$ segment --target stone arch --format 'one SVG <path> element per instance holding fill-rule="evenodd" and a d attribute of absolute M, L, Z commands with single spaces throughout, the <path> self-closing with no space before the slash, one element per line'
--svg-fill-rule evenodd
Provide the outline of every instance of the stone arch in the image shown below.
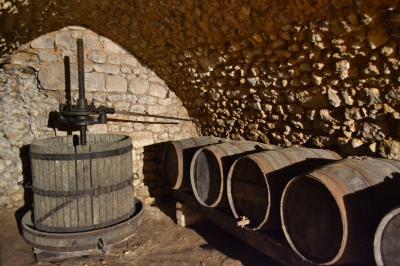
<path fill-rule="evenodd" d="M 82 27 L 70 26 L 41 36 L 24 45 L 11 55 L 10 60 L 0 71 L 0 128 L 1 132 L 0 153 L 1 160 L 0 165 L 1 178 L 0 195 L 0 205 L 16 205 L 22 196 L 22 187 L 18 185 L 23 181 L 23 164 L 20 157 L 27 155 L 25 148 L 34 139 L 67 134 L 48 126 L 49 113 L 58 109 L 58 104 L 65 101 L 64 55 L 70 57 L 71 65 L 72 97 L 77 100 L 77 77 L 76 38 L 83 38 L 85 49 L 85 70 L 86 94 L 88 101 L 94 100 L 97 105 L 101 104 L 121 110 L 188 118 L 188 114 L 181 101 L 156 74 L 147 67 L 142 65 L 134 56 L 112 41 L 94 32 Z M 106 125 L 89 126 L 89 133 L 114 133 L 130 135 L 133 140 L 133 153 L 134 185 L 139 193 L 148 193 L 143 185 L 157 182 L 157 174 L 160 159 L 157 154 L 157 147 L 150 147 L 156 143 L 184 138 L 197 135 L 195 125 L 191 122 L 183 122 L 179 124 L 150 124 L 156 121 L 168 121 L 161 119 L 113 115 L 112 118 L 123 120 L 118 122 L 111 121 Z M 139 122 L 123 122 L 127 119 Z"/>

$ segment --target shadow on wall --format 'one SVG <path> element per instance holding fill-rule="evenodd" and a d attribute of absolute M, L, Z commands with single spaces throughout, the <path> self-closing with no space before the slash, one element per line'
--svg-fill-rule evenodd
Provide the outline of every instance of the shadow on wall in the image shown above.
<path fill-rule="evenodd" d="M 23 180 L 22 183 L 24 190 L 24 205 L 17 210 L 14 215 L 15 215 L 16 222 L 18 227 L 19 233 L 22 234 L 22 230 L 21 221 L 25 213 L 32 209 L 33 201 L 33 195 L 32 190 L 28 187 L 30 187 L 32 183 L 31 166 L 29 152 L 29 145 L 24 145 L 24 146 L 20 148 L 20 156 L 22 164 L 23 172 L 22 171 L 23 176 Z"/>
<path fill-rule="evenodd" d="M 160 198 L 170 194 L 168 192 L 165 188 L 167 187 L 166 179 L 163 174 L 163 163 L 164 149 L 166 142 L 162 142 L 153 144 L 144 147 L 143 156 L 143 182 L 144 186 L 148 187 L 148 195 L 142 195 L 144 196 L 148 196 L 156 198 Z"/>
<path fill-rule="evenodd" d="M 372 245 L 375 232 L 380 222 L 386 214 L 395 208 L 400 206 L 400 173 L 394 172 L 389 176 L 385 177 L 384 181 L 378 184 L 349 195 L 344 198 L 345 205 L 354 210 L 351 215 L 357 223 L 356 232 L 361 238 L 359 250 L 362 251 L 361 257 L 373 260 L 372 255 L 373 254 Z"/>

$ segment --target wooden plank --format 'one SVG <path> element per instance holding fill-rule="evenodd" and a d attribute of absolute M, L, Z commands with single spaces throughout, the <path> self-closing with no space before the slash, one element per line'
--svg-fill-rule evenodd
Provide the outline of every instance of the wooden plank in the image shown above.
<path fill-rule="evenodd" d="M 56 189 L 56 181 L 55 168 L 54 161 L 47 160 L 47 164 L 48 170 L 47 176 L 48 174 L 48 187 L 50 191 L 55 191 Z M 57 213 L 53 213 L 50 217 L 49 219 L 51 219 L 49 221 L 52 227 L 56 227 L 58 226 Z M 50 211 L 52 211 L 56 209 L 57 205 L 56 198 L 54 197 L 48 197 L 49 202 L 50 206 Z M 54 148 L 53 146 L 47 146 L 47 149 L 48 153 L 53 154 L 55 153 Z"/>
<path fill-rule="evenodd" d="M 32 163 L 33 169 L 33 174 L 32 178 L 33 186 L 37 188 L 43 188 L 43 167 L 42 160 L 37 160 L 33 159 L 31 163 Z M 35 220 L 36 221 L 42 218 L 45 213 L 45 202 L 43 196 L 35 194 L 34 195 L 34 207 L 36 215 L 35 218 L 34 216 Z"/>
<path fill-rule="evenodd" d="M 126 206 L 127 212 L 131 211 L 135 205 L 134 200 L 133 187 L 133 183 L 131 183 L 131 185 L 127 187 L 126 188 Z M 125 166 L 126 167 L 125 176 L 126 178 L 132 176 L 133 176 L 132 164 L 133 164 L 132 156 L 132 152 L 126 153 L 126 157 Z"/>
<path fill-rule="evenodd" d="M 119 172 L 119 182 L 125 181 L 127 177 L 125 171 L 126 173 L 125 167 L 126 169 L 125 161 L 124 163 L 124 158 L 125 154 L 123 154 L 118 156 Z M 119 212 L 119 216 L 121 216 L 121 213 L 127 213 L 125 205 L 126 205 L 125 200 L 124 193 L 125 195 L 125 188 L 126 190 L 125 186 L 124 188 L 120 190 L 117 192 L 118 206 L 122 210 Z M 115 140 L 118 141 L 118 140 L 119 139 Z"/>
<path fill-rule="evenodd" d="M 78 215 L 78 224 L 81 228 L 81 226 L 85 226 L 87 225 L 86 220 L 86 213 L 85 215 L 86 207 L 86 197 L 81 196 L 77 199 L 78 211 L 77 209 Z M 76 160 L 76 179 L 77 191 L 81 191 L 85 189 L 84 177 L 83 168 L 83 160 Z M 76 146 L 76 152 L 77 154 L 84 153 L 84 149 L 82 149 L 86 146 Z"/>
<path fill-rule="evenodd" d="M 37 164 L 36 160 L 32 159 L 31 160 L 30 162 L 31 166 L 32 187 L 37 187 L 37 178 L 38 180 L 37 171 Z M 38 195 L 34 193 L 33 194 L 33 213 L 34 221 L 36 221 L 38 219 L 39 215 L 39 210 L 38 206 L 37 206 L 39 202 Z"/>
<path fill-rule="evenodd" d="M 92 190 L 91 180 L 90 171 L 91 170 L 90 163 L 90 159 L 86 159 L 88 160 L 83 160 L 83 168 L 84 188 L 87 190 Z M 91 196 L 87 196 L 86 198 L 85 196 L 85 214 L 86 224 L 89 225 L 93 225 L 92 203 L 92 198 Z M 82 151 L 85 153 L 89 153 L 90 151 L 90 146 L 87 145 L 82 147 Z"/>
<path fill-rule="evenodd" d="M 106 164 L 106 159 L 104 158 L 100 158 L 99 160 L 97 177 L 98 185 L 99 187 L 103 187 L 105 184 L 105 178 L 106 172 L 105 174 L 106 168 L 105 162 Z M 105 195 L 104 193 L 99 196 L 100 206 L 99 204 L 100 218 L 100 223 L 104 223 L 106 220 L 106 200 Z M 103 151 L 102 146 L 104 145 L 105 139 L 105 135 L 100 135 L 98 150 L 99 151 Z"/>
<path fill-rule="evenodd" d="M 65 191 L 69 191 L 69 161 L 61 161 L 62 177 L 61 175 L 62 190 Z M 63 209 L 63 216 L 64 220 L 63 223 L 65 228 L 71 227 L 71 204 L 67 204 Z M 60 153 L 66 154 L 69 151 L 68 146 L 68 140 L 66 136 L 64 139 L 63 137 L 63 143 L 60 149 Z M 68 199 L 69 198 L 63 197 L 62 199 L 62 203 L 65 203 Z"/>
<path fill-rule="evenodd" d="M 54 160 L 55 176 L 55 187 L 57 191 L 62 191 L 63 187 L 62 186 L 62 168 L 61 161 L 57 160 L 55 162 Z M 64 212 L 63 208 L 57 211 L 57 226 L 61 228 L 65 227 L 64 222 Z M 56 145 L 54 148 L 54 152 L 57 154 L 61 154 L 61 145 Z M 62 198 L 58 197 L 56 199 L 56 205 L 59 206 L 62 204 L 63 200 Z"/>
<path fill-rule="evenodd" d="M 76 173 L 76 161 L 74 160 L 70 160 L 72 161 L 68 161 L 68 173 L 69 191 L 73 192 L 77 190 Z M 75 199 L 71 202 L 70 207 L 70 218 L 71 227 L 76 227 L 79 225 L 78 222 L 78 201 L 79 200 Z M 69 154 L 74 154 L 75 152 L 75 147 L 73 146 L 68 146 L 67 149 Z"/>
<path fill-rule="evenodd" d="M 121 164 L 119 158 L 120 160 L 121 155 L 116 155 L 118 156 L 111 156 L 113 172 L 111 170 L 110 177 L 113 185 L 119 183 L 121 180 Z M 111 192 L 112 202 L 112 219 L 115 219 L 120 216 L 121 210 L 122 209 L 118 209 L 119 205 L 118 196 L 122 190 L 119 190 Z M 111 141 L 113 141 L 110 146 L 112 149 L 116 149 L 115 138 L 111 138 L 114 139 Z"/>
<path fill-rule="evenodd" d="M 42 178 L 43 176 L 42 183 L 42 188 L 46 191 L 48 191 L 50 189 L 49 182 L 49 173 L 48 169 L 49 161 L 47 160 L 42 160 L 43 173 Z M 42 198 L 44 202 L 45 207 L 44 216 L 49 213 L 52 209 L 51 208 L 51 204 L 49 198 L 44 196 Z M 42 224 L 47 226 L 51 226 L 51 218 L 49 217 L 42 222 Z M 44 151 L 47 151 L 47 147 L 44 146 Z"/>
<path fill-rule="evenodd" d="M 117 195 L 118 201 L 118 205 L 121 211 L 119 212 L 122 213 L 126 213 L 126 187 L 118 191 L 118 197 Z M 119 173 L 121 181 L 126 179 L 127 177 L 125 173 L 126 171 L 125 158 L 125 154 L 121 154 L 123 155 L 120 155 L 118 160 L 120 165 L 119 168 Z"/>
<path fill-rule="evenodd" d="M 97 188 L 99 184 L 98 179 L 100 163 L 100 159 L 91 159 L 90 164 L 90 176 L 91 184 L 92 188 Z M 96 225 L 100 223 L 100 200 L 98 194 L 97 196 L 93 196 L 92 201 L 92 214 L 93 224 Z M 97 152 L 97 145 L 99 141 L 100 136 L 98 135 L 94 135 L 93 138 L 93 145 L 90 146 L 90 152 L 95 153 L 93 152 Z"/>
<path fill-rule="evenodd" d="M 130 193 L 131 188 L 132 187 L 128 186 L 124 188 L 123 197 L 124 195 L 124 205 L 123 203 L 124 213 L 125 213 L 129 212 L 131 208 L 130 207 L 131 205 L 129 201 L 131 200 Z M 129 154 L 128 153 L 123 155 L 123 172 L 124 178 L 126 178 L 130 176 L 132 174 L 130 170 L 129 163 L 132 163 L 129 158 Z"/>
<path fill-rule="evenodd" d="M 112 220 L 112 207 L 113 205 L 111 193 L 104 193 L 105 205 L 105 218 L 104 222 L 108 222 L 108 221 Z M 111 171 L 111 162 L 110 157 L 106 157 L 105 159 L 104 157 L 105 162 L 105 166 L 103 178 L 103 183 L 105 187 L 107 187 L 111 185 L 111 177 L 110 179 Z M 106 134 L 108 135 L 105 135 L 105 144 L 102 146 L 106 149 L 103 150 L 108 150 L 110 138 L 110 135 Z"/>
<path fill-rule="evenodd" d="M 283 236 L 277 237 L 273 237 L 271 233 L 265 232 L 247 230 L 237 226 L 235 219 L 231 216 L 215 208 L 209 208 L 202 206 L 195 200 L 193 196 L 187 193 L 178 191 L 173 191 L 174 195 L 178 200 L 187 205 L 194 210 L 196 210 L 203 214 L 206 218 L 243 241 L 256 249 L 260 252 L 284 265 L 314 265 L 302 260 L 291 250 L 289 246 L 283 238 Z"/>

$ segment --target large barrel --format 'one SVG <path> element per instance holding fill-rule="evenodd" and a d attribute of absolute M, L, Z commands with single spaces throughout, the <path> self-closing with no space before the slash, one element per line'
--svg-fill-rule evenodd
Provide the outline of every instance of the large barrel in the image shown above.
<path fill-rule="evenodd" d="M 373 259 L 373 237 L 379 222 L 385 214 L 400 203 L 400 184 L 399 180 L 400 162 L 390 160 L 366 158 L 359 160 L 353 158 L 339 161 L 295 178 L 290 181 L 284 190 L 281 202 L 281 216 L 284 233 L 289 243 L 296 253 L 303 258 L 316 264 L 325 265 L 359 262 L 371 263 Z"/>
<path fill-rule="evenodd" d="M 187 190 L 190 189 L 190 179 L 189 175 L 190 169 L 190 164 L 194 154 L 199 149 L 205 146 L 209 145 L 223 142 L 224 140 L 219 138 L 206 136 L 200 136 L 202 137 L 197 137 L 185 139 L 177 141 L 173 141 L 166 144 L 164 152 L 163 167 L 164 165 L 164 174 L 169 184 L 172 189 L 183 189 Z"/>
<path fill-rule="evenodd" d="M 227 182 L 227 194 L 232 213 L 237 218 L 247 217 L 248 223 L 245 227 L 252 230 L 267 229 L 279 229 L 281 225 L 279 212 L 281 195 L 287 183 L 296 176 L 312 170 L 323 165 L 330 163 L 341 158 L 337 153 L 331 151 L 319 149 L 295 148 L 288 148 L 252 154 L 239 158 L 229 170 Z"/>
<path fill-rule="evenodd" d="M 34 222 L 36 229 L 49 232 L 78 232 L 106 227 L 127 219 L 134 213 L 135 207 L 132 184 L 132 143 L 130 137 L 121 135 L 105 135 L 88 135 L 88 144 L 83 146 L 75 145 L 73 136 L 57 137 L 35 141 L 30 147 L 32 179 Z"/>
<path fill-rule="evenodd" d="M 236 141 L 207 146 L 197 151 L 193 157 L 190 168 L 190 176 L 193 193 L 200 204 L 207 207 L 216 207 L 225 201 L 226 197 L 223 196 L 226 190 L 226 180 L 229 169 L 236 159 L 252 153 L 275 149 L 275 146 L 256 142 L 246 141 Z"/>
<path fill-rule="evenodd" d="M 396 208 L 387 214 L 382 220 L 379 225 L 375 235 L 374 244 L 374 253 L 376 264 L 379 266 L 396 266 L 400 265 L 400 241 L 399 243 L 400 235 L 400 208 Z"/>

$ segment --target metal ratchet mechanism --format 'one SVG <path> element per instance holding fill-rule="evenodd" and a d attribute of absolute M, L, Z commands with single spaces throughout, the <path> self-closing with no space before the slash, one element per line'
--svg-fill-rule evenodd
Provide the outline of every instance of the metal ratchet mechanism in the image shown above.
<path fill-rule="evenodd" d="M 58 121 L 61 123 L 67 123 L 73 126 L 78 126 L 80 130 L 80 145 L 86 145 L 86 133 L 88 125 L 101 124 L 107 124 L 107 114 L 112 114 L 116 111 L 112 108 L 108 108 L 103 106 L 96 107 L 93 102 L 89 106 L 85 96 L 84 63 L 84 54 L 83 39 L 77 39 L 77 52 L 78 74 L 78 79 L 79 97 L 75 105 L 72 104 L 70 94 L 68 97 L 68 93 L 70 93 L 70 88 L 67 88 L 67 100 L 66 104 L 61 103 L 59 107 L 59 114 Z M 66 65 L 66 78 L 69 78 L 69 66 Z M 92 115 L 98 115 L 97 118 Z M 67 81 L 66 84 L 70 84 Z"/>
<path fill-rule="evenodd" d="M 70 81 L 70 73 L 69 58 L 65 56 L 65 69 L 66 99 L 66 103 L 61 103 L 59 107 L 58 120 L 59 123 L 67 124 L 73 126 L 79 126 L 80 132 L 79 145 L 86 145 L 86 133 L 88 125 L 101 124 L 107 124 L 107 114 L 119 114 L 131 116 L 138 116 L 159 118 L 166 119 L 170 119 L 178 121 L 191 121 L 190 119 L 149 114 L 125 111 L 117 111 L 113 108 L 100 105 L 101 106 L 96 107 L 93 101 L 89 105 L 86 100 L 85 91 L 84 64 L 84 54 L 83 39 L 77 39 L 77 52 L 78 74 L 78 79 L 79 97 L 76 104 L 72 104 Z M 140 122 L 133 120 L 121 120 L 121 122 Z M 164 124 L 168 122 L 150 122 L 153 123 L 157 123 Z"/>

